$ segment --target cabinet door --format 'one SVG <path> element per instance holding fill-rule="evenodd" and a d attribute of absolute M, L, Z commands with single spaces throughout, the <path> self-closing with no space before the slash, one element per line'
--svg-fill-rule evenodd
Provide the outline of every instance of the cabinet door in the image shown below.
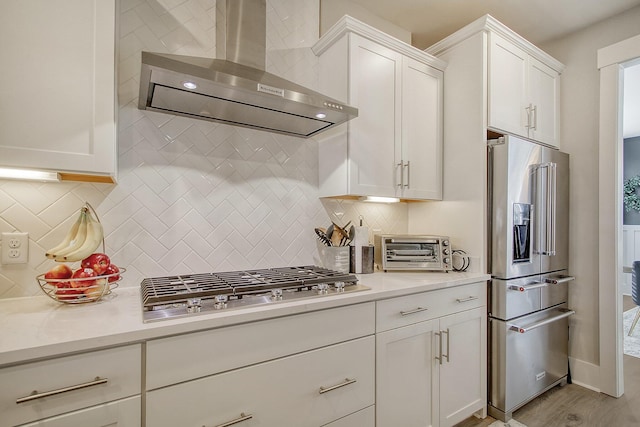
<path fill-rule="evenodd" d="M 442 199 L 442 138 L 443 118 L 442 113 L 443 103 L 443 73 L 427 65 L 406 57 L 403 61 L 402 92 L 402 160 L 403 164 L 402 197 L 413 199 Z"/>
<path fill-rule="evenodd" d="M 486 306 L 446 316 L 440 319 L 440 331 L 447 331 L 443 335 L 443 354 L 448 355 L 440 366 L 440 427 L 452 426 L 462 421 L 475 412 L 484 408 L 486 404 Z"/>
<path fill-rule="evenodd" d="M 490 38 L 489 51 L 488 104 L 488 127 L 525 137 L 528 137 L 528 117 L 527 108 L 530 102 L 527 96 L 526 75 L 528 55 L 522 50 L 498 35 L 491 33 Z"/>
<path fill-rule="evenodd" d="M 529 137 L 535 140 L 554 146 L 558 147 L 558 107 L 557 103 L 559 91 L 559 74 L 549 67 L 534 58 L 529 58 L 528 79 L 529 86 L 528 90 L 530 101 L 535 109 L 532 114 L 531 124 L 529 132 Z"/>
<path fill-rule="evenodd" d="M 438 330 L 438 320 L 426 321 L 377 334 L 376 339 L 376 427 L 424 427 L 437 425 L 438 415 L 438 394 L 437 390 L 438 378 L 437 360 L 435 358 L 438 354 L 438 347 L 435 334 Z"/>
<path fill-rule="evenodd" d="M 89 408 L 31 423 L 21 426 L 24 427 L 133 427 L 141 425 L 141 400 L 139 396 L 121 400 Z"/>
<path fill-rule="evenodd" d="M 3 0 L 0 4 L 0 54 L 3 60 L 0 88 L 0 166 L 39 168 L 95 174 L 113 175 L 115 171 L 115 61 L 115 0 Z"/>
<path fill-rule="evenodd" d="M 350 42 L 350 91 L 349 102 L 359 108 L 359 116 L 349 122 L 349 143 L 348 152 L 349 158 L 350 194 L 394 197 L 396 192 L 396 179 L 399 185 L 400 146 L 395 144 L 400 138 L 400 86 L 402 59 L 400 54 L 356 35 L 352 35 Z"/>

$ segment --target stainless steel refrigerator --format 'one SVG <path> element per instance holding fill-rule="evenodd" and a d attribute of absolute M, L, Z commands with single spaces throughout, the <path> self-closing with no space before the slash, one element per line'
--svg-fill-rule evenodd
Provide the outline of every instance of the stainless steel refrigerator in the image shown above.
<path fill-rule="evenodd" d="M 575 313 L 567 307 L 568 285 L 574 278 L 568 275 L 569 189 L 569 158 L 568 154 L 513 136 L 505 136 L 488 142 L 488 177 L 490 221 L 489 267 L 492 277 L 489 289 L 489 414 L 503 421 L 511 419 L 514 411 L 553 386 L 566 384 L 568 372 L 568 317 Z"/>

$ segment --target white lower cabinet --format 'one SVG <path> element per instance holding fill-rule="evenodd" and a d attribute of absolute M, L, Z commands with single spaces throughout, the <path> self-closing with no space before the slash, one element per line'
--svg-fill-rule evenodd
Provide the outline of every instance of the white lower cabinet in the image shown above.
<path fill-rule="evenodd" d="M 486 296 L 477 296 L 479 286 L 486 288 L 483 284 L 474 284 L 445 290 L 423 293 L 411 298 L 394 299 L 378 302 L 379 319 L 388 319 L 383 323 L 379 323 L 376 338 L 376 427 L 427 427 L 446 427 L 454 425 L 475 413 L 486 410 Z M 429 318 L 429 293 L 438 302 L 432 313 L 435 317 Z M 390 307 L 397 308 L 395 320 L 390 317 Z M 442 306 L 450 306 L 449 313 L 441 313 Z M 398 307 L 398 301 L 405 302 L 406 307 Z M 387 325 L 393 325 L 394 329 L 383 330 Z M 397 327 L 402 320 L 405 326 Z"/>
<path fill-rule="evenodd" d="M 141 392 L 141 346 L 137 344 L 60 357 L 43 361 L 0 368 L 0 423 L 1 427 L 23 425 L 62 426 L 68 427 L 78 425 L 84 427 L 110 425 L 136 426 L 140 424 L 140 416 L 132 423 L 117 424 L 117 412 L 120 405 L 109 406 L 108 402 L 118 402 L 130 397 L 139 397 Z M 123 404 L 128 409 L 130 404 Z M 134 417 L 133 411 L 128 414 Z M 104 420 L 106 424 L 98 424 Z M 103 414 L 105 418 L 100 421 Z"/>
<path fill-rule="evenodd" d="M 424 427 L 437 425 L 438 410 L 437 397 L 438 372 L 436 363 L 437 349 L 435 345 L 435 335 L 438 331 L 438 321 L 426 321 L 381 333 L 376 336 L 377 359 L 376 364 L 376 398 L 377 426 L 381 427 L 406 426 L 404 427 L 417 426 Z"/>
<path fill-rule="evenodd" d="M 141 418 L 141 400 L 139 396 L 108 403 L 39 421 L 23 425 L 20 427 L 133 427 L 140 426 Z"/>
<path fill-rule="evenodd" d="M 354 340 L 187 382 L 147 392 L 146 412 L 147 425 L 155 427 L 211 427 L 237 424 L 243 427 L 274 426 L 319 427 L 338 419 L 337 426 L 366 426 L 366 424 L 351 423 L 342 418 L 374 404 L 374 363 L 375 341 L 373 335 Z"/>

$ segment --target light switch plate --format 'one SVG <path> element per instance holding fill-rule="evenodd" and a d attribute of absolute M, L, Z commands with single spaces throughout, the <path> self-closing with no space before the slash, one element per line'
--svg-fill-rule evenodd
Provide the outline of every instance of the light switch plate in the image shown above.
<path fill-rule="evenodd" d="M 28 232 L 2 232 L 1 239 L 2 237 L 2 256 L 1 258 L 2 264 L 19 264 L 28 262 L 29 244 Z"/>

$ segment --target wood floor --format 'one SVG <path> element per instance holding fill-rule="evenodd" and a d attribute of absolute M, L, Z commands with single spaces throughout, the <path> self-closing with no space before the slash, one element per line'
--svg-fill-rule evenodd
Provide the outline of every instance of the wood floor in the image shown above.
<path fill-rule="evenodd" d="M 624 355 L 625 389 L 624 395 L 617 399 L 604 394 L 595 392 L 574 384 L 569 384 L 563 387 L 555 387 L 532 401 L 514 413 L 513 418 L 529 427 L 640 427 L 640 358 Z M 460 423 L 455 427 L 485 427 L 497 420 L 489 417 L 483 420 L 475 418 L 470 418 Z"/>
<path fill-rule="evenodd" d="M 514 413 L 513 418 L 529 427 L 640 427 L 640 358 L 624 355 L 624 381 L 625 392 L 623 396 L 617 399 L 604 394 L 598 393 L 574 384 L 569 384 L 563 387 L 555 387 L 532 401 Z M 460 423 L 455 427 L 485 427 L 497 420 L 489 417 L 483 420 L 475 418 L 470 418 Z"/>

